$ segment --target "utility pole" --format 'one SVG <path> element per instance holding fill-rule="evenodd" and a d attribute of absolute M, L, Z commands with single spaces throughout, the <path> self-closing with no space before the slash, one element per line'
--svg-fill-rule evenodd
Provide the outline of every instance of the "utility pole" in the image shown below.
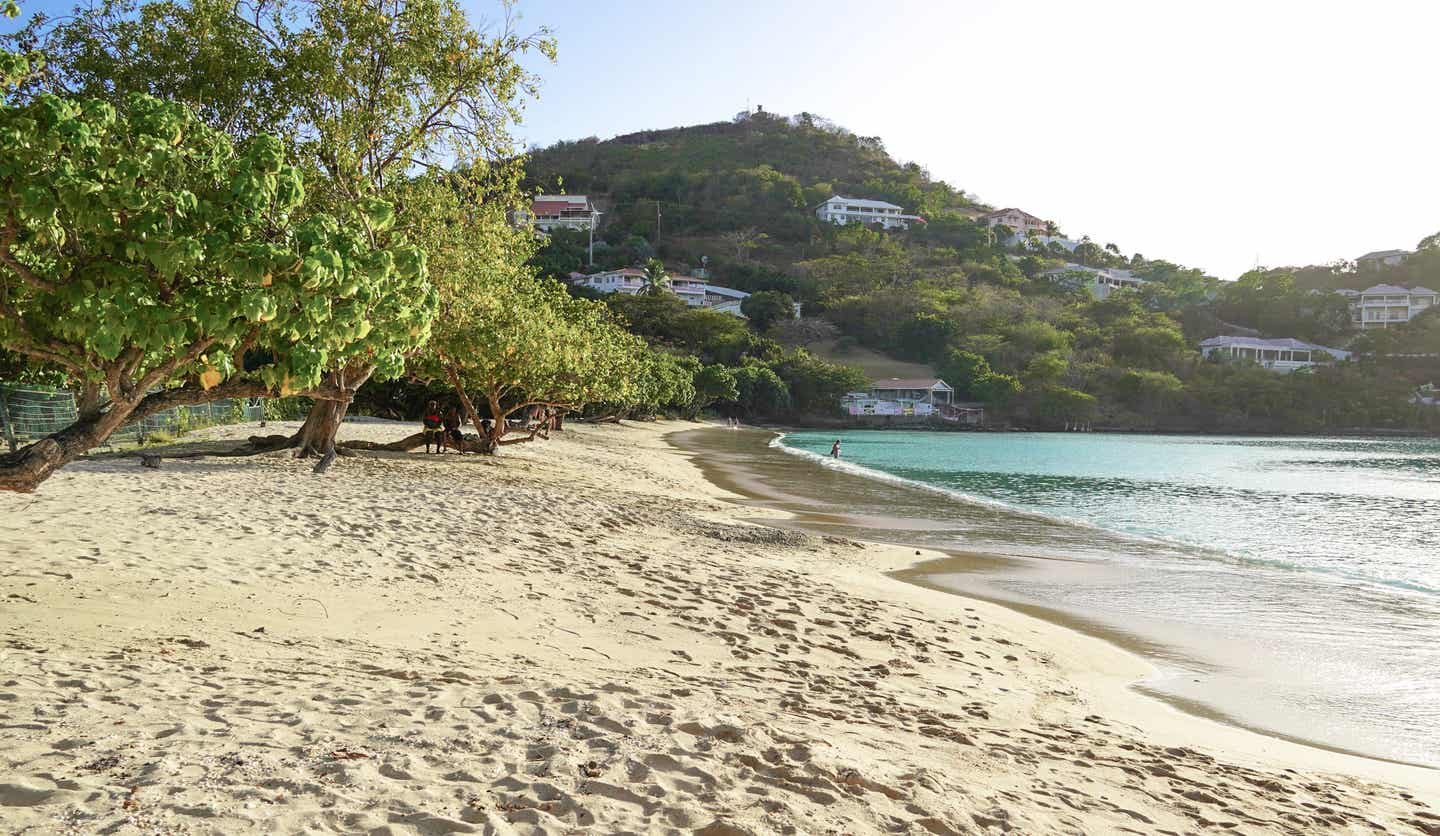
<path fill-rule="evenodd" d="M 592 205 L 591 209 L 589 231 L 588 260 L 589 266 L 594 267 L 593 249 L 594 245 L 594 233 L 595 227 L 598 222 L 598 216 L 600 213 L 595 210 Z"/>
<path fill-rule="evenodd" d="M 655 202 L 657 227 L 656 225 L 655 245 L 658 245 L 661 235 L 661 221 L 660 202 L 657 198 Z"/>

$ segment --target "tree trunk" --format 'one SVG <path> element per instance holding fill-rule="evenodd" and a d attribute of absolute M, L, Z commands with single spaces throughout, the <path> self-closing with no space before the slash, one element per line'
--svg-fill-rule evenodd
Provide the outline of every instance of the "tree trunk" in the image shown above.
<path fill-rule="evenodd" d="M 296 448 L 296 458 L 305 458 L 312 455 L 323 456 L 334 447 L 337 433 L 349 404 L 334 401 L 316 401 L 300 430 L 288 440 L 287 447 Z"/>
<path fill-rule="evenodd" d="M 349 401 L 317 400 L 299 431 L 290 440 L 286 447 L 295 449 L 297 459 L 312 456 L 324 456 L 335 447 L 338 431 L 348 410 Z M 350 367 L 333 372 L 326 376 L 326 384 L 345 389 L 356 390 L 367 381 L 374 371 L 374 366 Z"/>
<path fill-rule="evenodd" d="M 489 435 L 485 430 L 483 424 L 454 367 L 447 364 L 446 371 L 451 383 L 456 390 L 466 417 L 471 423 L 479 436 L 478 445 L 476 451 L 488 455 L 494 455 L 495 447 Z"/>
<path fill-rule="evenodd" d="M 106 440 L 117 429 L 123 425 L 136 405 L 132 403 L 112 403 L 109 410 L 78 421 L 65 429 L 12 453 L 0 457 L 0 490 L 30 493 L 57 470 Z"/>

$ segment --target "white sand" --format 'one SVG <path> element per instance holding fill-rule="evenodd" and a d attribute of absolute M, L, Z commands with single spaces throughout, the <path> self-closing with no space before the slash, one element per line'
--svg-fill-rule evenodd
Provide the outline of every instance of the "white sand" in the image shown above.
<path fill-rule="evenodd" d="M 0 831 L 111 833 L 971 833 L 1440 832 L 1440 774 L 1292 745 L 1182 714 L 1125 687 L 1148 672 L 1139 660 L 1102 643 L 995 606 L 903 584 L 882 573 L 918 559 L 911 550 L 833 542 L 734 522 L 762 513 L 730 502 L 661 438 L 671 426 L 571 428 L 551 442 L 507 448 L 499 458 L 391 454 L 341 460 L 323 477 L 285 456 L 169 461 L 157 472 L 123 459 L 75 464 L 30 496 L 0 495 Z M 390 424 L 347 424 L 343 437 L 395 438 L 406 431 Z"/>

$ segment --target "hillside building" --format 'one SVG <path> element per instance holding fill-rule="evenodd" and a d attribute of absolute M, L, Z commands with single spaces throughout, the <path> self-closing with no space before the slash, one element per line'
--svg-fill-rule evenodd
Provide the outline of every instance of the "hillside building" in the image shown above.
<path fill-rule="evenodd" d="M 848 197 L 836 195 L 815 207 L 816 217 L 823 221 L 841 225 L 852 223 L 869 225 L 878 223 L 886 229 L 898 228 L 907 229 L 912 222 L 924 223 L 924 219 L 916 215 L 906 214 L 901 206 L 883 201 Z"/>
<path fill-rule="evenodd" d="M 1424 287 L 1406 288 L 1401 286 L 1380 284 L 1357 293 L 1353 291 L 1344 294 L 1349 298 L 1353 325 L 1366 329 L 1406 323 L 1437 304 L 1437 293 Z"/>
<path fill-rule="evenodd" d="M 710 284 L 703 279 L 692 276 L 670 276 L 669 290 L 692 307 L 704 307 L 742 317 L 738 305 L 751 294 L 745 292 Z M 572 285 L 588 287 L 602 294 L 621 293 L 628 295 L 639 295 L 645 289 L 645 271 L 637 268 L 625 268 L 591 274 L 571 273 L 568 278 Z"/>
<path fill-rule="evenodd" d="M 1288 373 L 1299 369 L 1346 360 L 1350 357 L 1350 352 L 1309 343 L 1290 338 L 1278 339 L 1264 339 L 1246 336 L 1218 336 L 1202 341 L 1200 345 L 1202 355 L 1206 358 L 1232 362 L 1243 361 L 1253 362 L 1269 370 L 1281 373 Z"/>
<path fill-rule="evenodd" d="M 1358 270 L 1374 270 L 1386 266 L 1395 266 L 1401 264 L 1411 253 L 1410 251 L 1394 249 L 1390 250 L 1376 251 L 1357 257 L 1356 262 Z"/>
<path fill-rule="evenodd" d="M 1017 238 L 1024 239 L 1032 235 L 1048 236 L 1053 225 L 1045 220 L 1017 208 L 1007 208 L 981 215 L 979 220 L 989 227 L 1000 225 L 1007 227 Z"/>
<path fill-rule="evenodd" d="M 586 195 L 540 195 L 533 200 L 529 210 L 517 210 L 514 214 L 514 222 L 518 225 L 533 223 L 534 228 L 547 233 L 557 228 L 581 230 L 593 230 L 599 213 Z"/>
<path fill-rule="evenodd" d="M 1096 268 L 1073 263 L 1068 263 L 1062 266 L 1045 271 L 1042 275 L 1054 282 L 1070 282 L 1078 280 L 1082 273 L 1085 277 L 1082 285 L 1098 300 L 1104 300 L 1112 293 L 1121 289 L 1137 289 L 1148 283 L 1145 279 L 1135 276 L 1131 270 L 1118 268 Z"/>

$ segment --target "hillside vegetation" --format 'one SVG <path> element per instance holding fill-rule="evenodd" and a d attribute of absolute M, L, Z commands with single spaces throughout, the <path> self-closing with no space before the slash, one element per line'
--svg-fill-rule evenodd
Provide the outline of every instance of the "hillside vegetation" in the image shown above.
<path fill-rule="evenodd" d="M 1410 326 L 1359 336 L 1352 333 L 1346 299 L 1317 289 L 1366 285 L 1384 277 L 1362 275 L 1351 266 L 1258 271 L 1224 283 L 1197 270 L 1082 239 L 1073 254 L 1007 236 L 976 219 L 985 208 L 954 186 L 932 179 L 922 166 L 892 160 L 878 138 L 857 136 L 808 114 L 790 118 L 755 112 L 726 122 L 563 143 L 531 153 L 525 182 L 532 191 L 587 193 L 606 211 L 597 237 L 596 270 L 660 260 L 670 272 L 688 273 L 707 263 L 713 282 L 801 302 L 805 321 L 766 323 L 742 339 L 731 332 L 715 345 L 650 310 L 635 325 L 635 299 L 609 299 L 611 306 L 654 344 L 734 368 L 769 365 L 807 345 L 840 364 L 857 345 L 900 362 L 932 368 L 965 398 L 986 403 L 994 420 L 1035 428 L 1093 425 L 1141 429 L 1280 431 L 1435 427 L 1436 415 L 1409 402 L 1416 387 L 1440 375 L 1433 358 L 1396 358 L 1387 355 L 1427 353 L 1434 316 L 1421 317 Z M 1243 333 L 1295 338 L 1366 353 L 1353 362 L 1280 376 L 1255 366 L 1205 361 L 1197 350 L 1202 338 Z M 831 225 L 816 218 L 812 207 L 834 194 L 888 200 L 926 220 L 905 231 Z M 1080 283 L 1083 274 L 1052 275 L 1067 262 L 1129 270 L 1149 283 L 1098 302 Z M 576 234 L 556 233 L 537 258 L 540 270 L 558 277 L 586 267 L 585 242 Z M 1440 241 L 1407 263 L 1406 283 L 1440 272 Z M 829 389 L 824 398 L 758 412 L 834 411 Z M 757 406 L 719 399 L 717 405 L 753 412 Z M 682 312 L 690 321 L 706 312 Z"/>

